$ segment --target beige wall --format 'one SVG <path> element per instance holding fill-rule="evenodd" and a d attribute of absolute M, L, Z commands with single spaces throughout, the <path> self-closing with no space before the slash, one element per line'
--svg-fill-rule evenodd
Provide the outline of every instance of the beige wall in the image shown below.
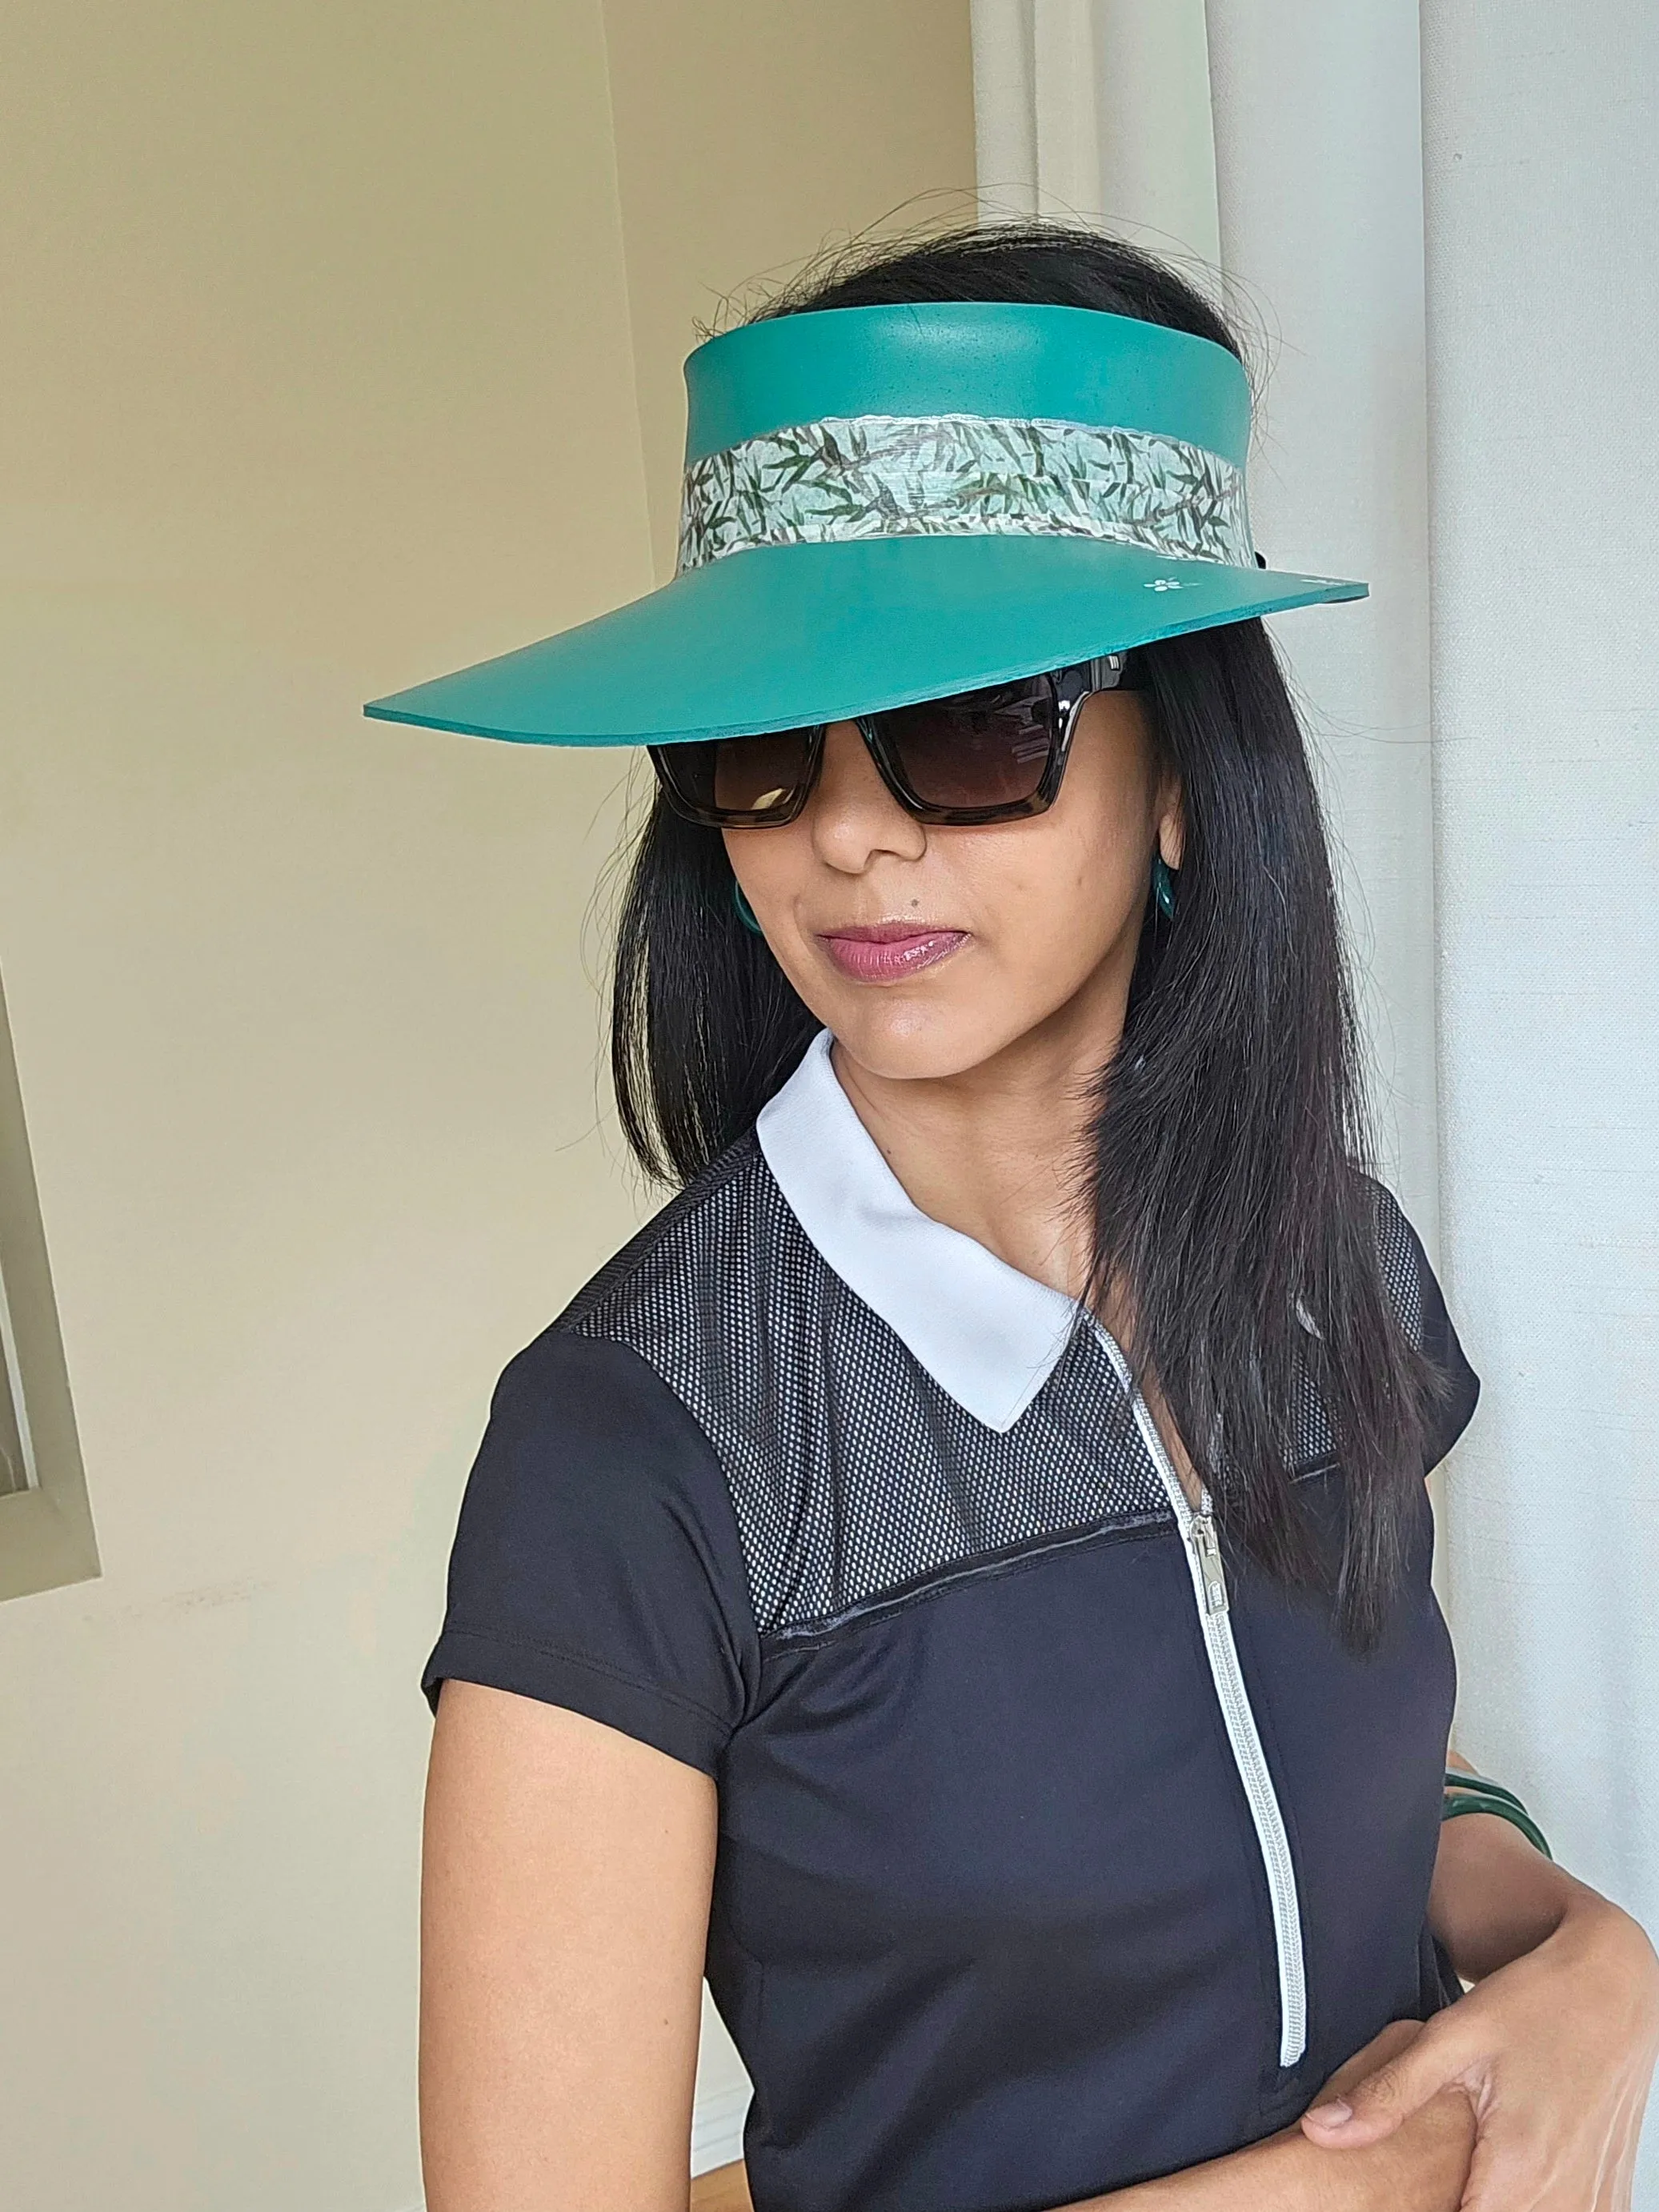
<path fill-rule="evenodd" d="M 863 0 L 844 6 L 817 0 L 606 0 L 617 155 L 640 414 L 658 574 L 672 574 L 685 416 L 679 362 L 720 316 L 816 255 L 868 234 L 913 231 L 970 218 L 974 211 L 973 86 L 968 0 Z"/>
<path fill-rule="evenodd" d="M 24 0 L 0 110 L 7 217 L 0 492 L 4 712 L 0 722 L 0 951 L 104 1570 L 102 1580 L 0 1605 L 0 2204 L 35 2212 L 400 2212 L 417 2201 L 411 2072 L 417 1809 L 428 1722 L 413 1681 L 435 1625 L 453 1512 L 495 1374 L 623 1235 L 642 1204 L 605 1122 L 594 988 L 603 944 L 584 914 L 618 826 L 624 759 L 514 750 L 362 721 L 362 698 L 574 620 L 649 584 L 648 480 L 665 532 L 676 363 L 690 315 L 750 275 L 971 174 L 966 0 L 773 7 L 565 0 L 413 11 L 388 1 Z"/>

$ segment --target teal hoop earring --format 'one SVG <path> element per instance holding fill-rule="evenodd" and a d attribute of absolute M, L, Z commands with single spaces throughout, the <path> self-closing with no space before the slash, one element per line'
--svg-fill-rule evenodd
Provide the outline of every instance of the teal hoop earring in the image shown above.
<path fill-rule="evenodd" d="M 1176 888 L 1173 872 L 1164 859 L 1160 851 L 1154 855 L 1152 876 L 1152 887 L 1155 901 L 1159 911 L 1166 921 L 1173 921 L 1176 903 Z"/>
<path fill-rule="evenodd" d="M 740 884 L 734 879 L 733 885 L 733 904 L 739 920 L 747 929 L 757 936 L 763 935 L 762 928 L 745 897 Z"/>

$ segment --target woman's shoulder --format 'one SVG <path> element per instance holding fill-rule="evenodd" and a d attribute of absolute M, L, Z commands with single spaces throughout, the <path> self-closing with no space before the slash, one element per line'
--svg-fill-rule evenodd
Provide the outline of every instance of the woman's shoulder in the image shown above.
<path fill-rule="evenodd" d="M 1394 1190 L 1377 1176 L 1362 1170 L 1359 1179 L 1370 1200 L 1378 1264 L 1382 1286 L 1403 1334 L 1419 1349 L 1434 1356 L 1447 1320 L 1444 1297 L 1422 1237 Z"/>
<path fill-rule="evenodd" d="M 550 1325 L 555 1333 L 592 1337 L 625 1334 L 666 1298 L 710 1297 L 723 1286 L 729 1297 L 752 1271 L 769 1229 L 766 1194 L 769 1179 L 752 1128 L 671 1198 L 580 1289 Z"/>
<path fill-rule="evenodd" d="M 664 1333 L 695 1335 L 694 1307 L 716 1290 L 722 1264 L 749 1237 L 748 1158 L 741 1145 L 660 1212 L 499 1375 L 483 1437 L 469 1474 L 451 1554 L 446 1626 L 422 1680 L 434 1704 L 441 1680 L 455 1675 L 578 1710 L 711 1772 L 754 1692 L 756 1634 L 744 1559 L 721 1460 L 663 1349 Z"/>
<path fill-rule="evenodd" d="M 706 1340 L 756 1271 L 752 1257 L 759 1226 L 759 1153 L 751 1138 L 741 1140 L 653 1215 L 539 1333 L 506 1362 L 489 1402 L 491 1437 L 522 1440 L 526 1463 L 568 1492 L 584 1468 L 592 1468 L 605 1493 L 684 1486 L 689 1475 L 713 1461 L 708 1441 L 681 1387 L 687 1365 L 706 1369 L 718 1356 Z"/>
<path fill-rule="evenodd" d="M 1394 1192 L 1377 1177 L 1368 1175 L 1363 1177 L 1372 1198 L 1378 1260 L 1382 1285 L 1402 1332 L 1438 1376 L 1426 1444 L 1428 1466 L 1436 1464 L 1468 1424 L 1479 1398 L 1481 1385 L 1458 1336 L 1442 1285 L 1419 1233 Z"/>
<path fill-rule="evenodd" d="M 1438 1288 L 1422 1239 L 1394 1191 L 1376 1176 L 1362 1172 L 1360 1179 L 1371 1200 L 1378 1261 L 1383 1286 L 1405 1335 L 1422 1348 L 1431 1285 L 1437 1295 Z"/>
<path fill-rule="evenodd" d="M 644 1488 L 696 1496 L 704 1516 L 729 1518 L 733 1468 L 778 1459 L 779 1393 L 792 1400 L 810 1387 L 803 1350 L 824 1305 L 823 1267 L 783 1200 L 751 1130 L 669 1200 L 502 1370 L 491 1400 L 492 1426 L 535 1436 L 538 1460 L 568 1485 L 580 1464 L 599 1469 L 608 1495 Z"/>
<path fill-rule="evenodd" d="M 609 1343 L 630 1348 L 688 1404 L 699 1407 L 746 1395 L 761 1365 L 791 1364 L 787 1347 L 823 1302 L 823 1266 L 784 1200 L 751 1129 L 675 1196 L 590 1280 L 550 1326 L 555 1341 Z"/>

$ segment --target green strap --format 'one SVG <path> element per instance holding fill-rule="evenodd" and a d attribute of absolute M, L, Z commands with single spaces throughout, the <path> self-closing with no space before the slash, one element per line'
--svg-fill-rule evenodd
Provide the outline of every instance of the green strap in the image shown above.
<path fill-rule="evenodd" d="M 1479 1772 L 1448 1765 L 1443 1771 L 1446 1790 L 1470 1790 L 1504 1799 L 1523 1812 L 1527 1809 L 1523 1802 L 1516 1794 L 1492 1778 Z"/>
<path fill-rule="evenodd" d="M 1442 1820 L 1445 1821 L 1468 1814 L 1486 1813 L 1507 1820 L 1521 1831 L 1535 1848 L 1553 1862 L 1553 1853 L 1542 1832 L 1518 1798 L 1499 1785 L 1469 1786 L 1474 1778 L 1458 1770 L 1448 1770 L 1448 1785 L 1443 1794 Z"/>

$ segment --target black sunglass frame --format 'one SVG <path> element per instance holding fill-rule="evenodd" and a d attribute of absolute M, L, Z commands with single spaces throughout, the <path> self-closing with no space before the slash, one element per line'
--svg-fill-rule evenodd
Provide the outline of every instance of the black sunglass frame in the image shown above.
<path fill-rule="evenodd" d="M 980 826 L 1034 816 L 1049 808 L 1059 793 L 1081 706 L 1096 691 L 1141 689 L 1130 668 L 1131 653 L 1107 654 L 1024 680 L 1047 686 L 1052 715 L 1047 757 L 1036 787 L 1028 797 L 977 808 L 946 807 L 924 801 L 911 787 L 901 765 L 897 747 L 884 732 L 885 712 L 853 717 L 886 788 L 907 813 L 931 826 Z M 810 726 L 806 766 L 788 799 L 775 808 L 759 810 L 722 809 L 699 805 L 676 787 L 669 761 L 682 747 L 672 744 L 647 746 L 664 795 L 675 813 L 699 826 L 723 829 L 781 827 L 799 817 L 816 785 L 822 764 L 827 723 Z"/>

